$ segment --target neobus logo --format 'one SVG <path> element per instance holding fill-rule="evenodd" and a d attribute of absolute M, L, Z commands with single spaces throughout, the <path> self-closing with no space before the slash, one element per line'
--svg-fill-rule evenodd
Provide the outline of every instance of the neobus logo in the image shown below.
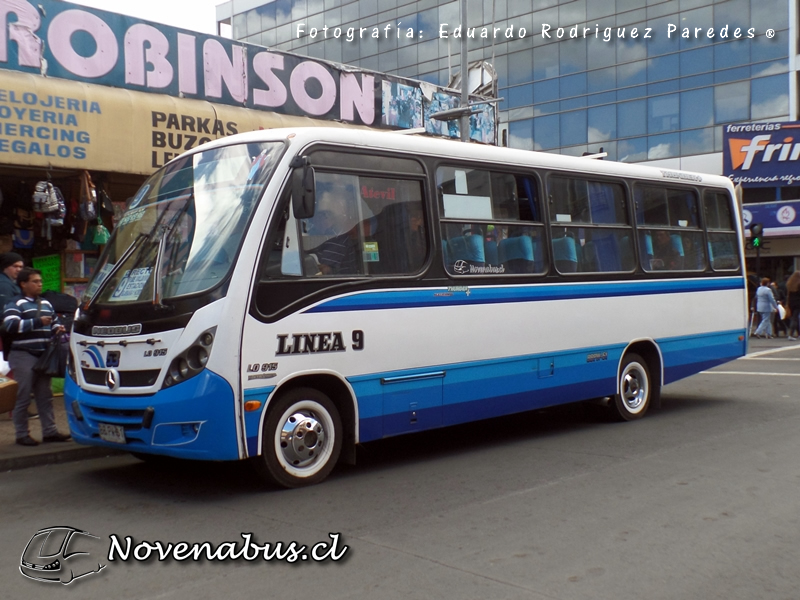
<path fill-rule="evenodd" d="M 141 333 L 142 329 L 142 324 L 131 324 L 133 325 L 111 326 L 94 326 L 92 329 L 92 335 L 97 336 L 110 336 L 133 335 Z"/>
<path fill-rule="evenodd" d="M 796 143 L 793 137 L 787 136 L 779 143 L 770 143 L 772 135 L 759 135 L 749 139 L 728 139 L 729 147 L 733 169 L 739 169 L 743 171 L 749 170 L 758 154 L 761 153 L 761 163 L 770 163 L 777 154 L 776 162 L 797 161 L 800 157 L 800 143 Z"/>

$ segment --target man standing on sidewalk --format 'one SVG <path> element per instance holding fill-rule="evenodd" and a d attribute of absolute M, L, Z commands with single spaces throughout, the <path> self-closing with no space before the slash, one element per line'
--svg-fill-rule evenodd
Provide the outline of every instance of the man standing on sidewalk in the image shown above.
<path fill-rule="evenodd" d="M 19 271 L 24 267 L 23 257 L 17 253 L 11 252 L 0 255 L 0 310 L 4 309 L 7 302 L 22 292 L 16 282 Z"/>
<path fill-rule="evenodd" d="M 49 302 L 41 298 L 42 286 L 41 272 L 35 269 L 23 268 L 16 279 L 23 293 L 8 303 L 4 312 L 3 324 L 13 339 L 7 358 L 18 384 L 18 393 L 13 415 L 17 444 L 28 446 L 39 445 L 30 435 L 28 424 L 28 408 L 32 391 L 39 410 L 43 442 L 63 442 L 70 439 L 69 435 L 59 433 L 56 427 L 52 402 L 51 377 L 36 373 L 33 368 L 38 358 L 45 352 L 52 336 L 64 332 L 64 327 L 58 323 L 55 312 Z"/>
<path fill-rule="evenodd" d="M 6 304 L 15 297 L 21 294 L 21 290 L 17 283 L 17 277 L 20 271 L 24 266 L 23 258 L 18 254 L 13 252 L 9 252 L 0 255 L 0 313 L 4 310 Z M 10 341 L 4 333 L 0 339 L 10 346 Z M 4 349 L 6 361 L 9 348 Z"/>
<path fill-rule="evenodd" d="M 0 254 L 0 314 L 1 316 L 7 302 L 22 293 L 17 283 L 17 277 L 21 269 L 24 268 L 24 261 L 22 256 L 14 252 Z M 3 332 L 0 336 L 0 350 L 3 350 L 2 345 L 3 339 L 9 347 L 11 342 L 10 338 Z M 29 406 L 29 417 L 34 418 L 39 418 L 34 406 Z M 9 353 L 9 348 L 5 348 L 5 354 Z M 9 374 L 13 379 L 13 373 Z"/>

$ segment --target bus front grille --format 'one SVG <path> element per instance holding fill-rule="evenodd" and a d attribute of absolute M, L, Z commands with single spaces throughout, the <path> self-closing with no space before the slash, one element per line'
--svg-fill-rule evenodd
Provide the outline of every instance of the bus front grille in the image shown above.
<path fill-rule="evenodd" d="M 161 370 L 156 369 L 152 370 L 130 371 L 119 371 L 120 383 L 120 388 L 141 387 L 150 387 L 154 385 L 158 378 Z M 102 369 L 91 369 L 83 368 L 82 371 L 84 379 L 88 385 L 106 385 L 106 377 L 107 371 Z"/>

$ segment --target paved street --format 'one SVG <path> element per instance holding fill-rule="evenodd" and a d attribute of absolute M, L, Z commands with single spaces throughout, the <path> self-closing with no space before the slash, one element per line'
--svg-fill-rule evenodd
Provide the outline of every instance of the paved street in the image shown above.
<path fill-rule="evenodd" d="M 265 598 L 642 599 L 797 599 L 800 577 L 800 345 L 781 340 L 754 344 L 749 357 L 665 388 L 662 408 L 636 423 L 609 422 L 595 406 L 566 407 L 372 444 L 361 451 L 358 466 L 341 468 L 323 485 L 295 491 L 266 490 L 252 481 L 247 465 L 181 463 L 154 468 L 125 455 L 0 473 L 0 497 L 4 526 L 0 546 L 3 598 L 164 599 L 259 597 Z M 107 561 L 109 535 L 133 537 L 132 542 L 242 544 L 242 533 L 250 533 L 259 544 L 296 541 L 309 547 L 330 539 L 329 533 L 341 533 L 339 548 L 349 547 L 340 562 L 189 561 Z M 39 528 L 68 524 L 102 537 L 98 559 L 108 565 L 102 572 L 65 586 L 35 582 L 21 576 L 17 566 L 26 543 Z"/>

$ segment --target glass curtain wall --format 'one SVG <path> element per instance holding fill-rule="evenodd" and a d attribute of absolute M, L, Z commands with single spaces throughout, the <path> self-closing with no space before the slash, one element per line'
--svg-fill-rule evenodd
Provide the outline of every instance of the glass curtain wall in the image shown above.
<path fill-rule="evenodd" d="M 470 61 L 484 59 L 493 62 L 499 77 L 501 121 L 509 123 L 509 146 L 578 155 L 605 149 L 611 159 L 632 162 L 721 152 L 721 125 L 732 122 L 789 119 L 789 4 L 790 0 L 468 0 L 468 26 L 477 28 L 468 43 Z M 452 34 L 459 23 L 459 1 L 416 0 L 276 0 L 234 16 L 233 34 L 236 39 L 443 85 L 459 70 L 459 42 Z M 316 38 L 296 35 L 300 24 L 306 33 L 316 28 Z M 550 38 L 541 35 L 546 24 Z M 767 28 L 776 33 L 768 39 Z M 379 38 L 371 36 L 378 27 Z M 353 27 L 352 40 L 346 33 Z"/>

